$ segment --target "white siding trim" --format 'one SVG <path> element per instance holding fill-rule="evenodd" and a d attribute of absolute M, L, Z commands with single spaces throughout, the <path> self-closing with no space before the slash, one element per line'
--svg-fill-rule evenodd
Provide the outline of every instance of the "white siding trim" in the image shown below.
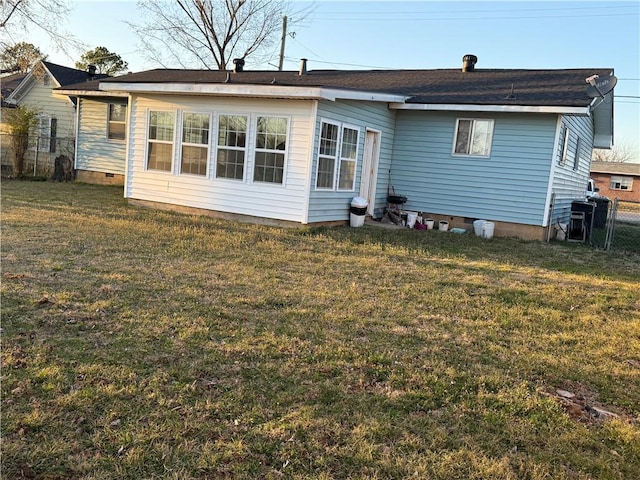
<path fill-rule="evenodd" d="M 403 102 L 409 97 L 398 95 L 360 91 L 352 91 L 319 87 L 304 87 L 234 84 L 227 84 L 159 83 L 122 83 L 111 82 L 107 83 L 100 83 L 99 87 L 101 91 L 122 91 L 142 93 L 194 95 L 231 96 L 246 97 L 279 98 L 322 99 L 333 101 L 337 99 L 362 100 L 385 102 Z"/>
<path fill-rule="evenodd" d="M 313 165 L 315 153 L 315 126 L 317 122 L 318 110 L 319 101 L 315 101 L 312 108 L 312 112 L 310 116 L 311 133 L 308 145 L 308 152 L 307 156 L 308 160 L 307 171 L 305 185 L 305 194 L 303 204 L 303 213 L 302 224 L 308 224 L 309 220 L 309 213 L 310 197 L 313 179 L 312 178 Z"/>
<path fill-rule="evenodd" d="M 571 107 L 549 106 L 537 106 L 493 105 L 435 104 L 397 103 L 393 102 L 389 104 L 389 108 L 393 110 L 415 110 L 438 111 L 459 111 L 482 112 L 504 112 L 508 113 L 512 112 L 523 113 L 521 112 L 532 113 L 560 113 L 582 115 L 589 116 L 589 107 Z"/>
<path fill-rule="evenodd" d="M 562 122 L 562 116 L 558 115 L 552 156 L 546 196 L 546 203 L 547 207 L 544 214 L 542 226 L 545 227 L 549 226 L 550 218 L 550 211 L 549 207 L 553 193 L 554 180 L 557 163 L 558 163 L 556 157 L 559 146 Z"/>

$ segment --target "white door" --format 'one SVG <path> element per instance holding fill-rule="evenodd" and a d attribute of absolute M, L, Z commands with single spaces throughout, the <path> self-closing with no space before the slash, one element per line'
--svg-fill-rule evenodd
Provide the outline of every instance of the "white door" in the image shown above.
<path fill-rule="evenodd" d="M 366 132 L 360 188 L 360 196 L 366 199 L 368 203 L 368 214 L 372 214 L 374 210 L 374 206 L 377 170 L 379 158 L 379 151 L 381 132 L 367 129 Z"/>

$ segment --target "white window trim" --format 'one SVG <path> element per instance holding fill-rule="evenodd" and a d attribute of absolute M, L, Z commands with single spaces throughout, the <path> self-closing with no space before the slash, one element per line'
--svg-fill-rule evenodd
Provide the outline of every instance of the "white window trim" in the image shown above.
<path fill-rule="evenodd" d="M 248 141 L 252 141 L 249 145 L 249 155 L 250 169 L 244 169 L 250 184 L 256 185 L 284 188 L 286 184 L 288 168 L 288 154 L 290 146 L 291 136 L 291 116 L 285 115 L 281 115 L 270 113 L 257 113 L 251 114 L 249 130 L 254 130 L 248 134 Z M 278 150 L 258 149 L 256 145 L 258 132 L 258 117 L 286 119 L 287 123 L 286 142 L 285 150 Z M 256 152 L 272 152 L 284 155 L 283 174 L 282 183 L 257 181 L 254 180 L 255 158 Z"/>
<path fill-rule="evenodd" d="M 174 175 L 174 171 L 176 167 L 176 150 L 175 146 L 176 142 L 176 135 L 179 129 L 178 122 L 179 115 L 177 110 L 163 109 L 147 108 L 146 134 L 144 163 L 144 171 L 167 175 Z M 150 139 L 149 137 L 150 123 L 150 116 L 151 112 L 173 113 L 174 117 L 173 139 L 170 141 Z M 171 168 L 168 170 L 150 169 L 148 165 L 149 161 L 149 146 L 150 142 L 168 144 L 172 144 L 171 163 Z"/>
<path fill-rule="evenodd" d="M 211 138 L 212 116 L 210 112 L 186 110 L 182 110 L 180 113 L 180 122 L 175 122 L 180 124 L 179 138 L 179 149 L 177 155 L 177 168 L 180 176 L 188 176 L 196 178 L 205 179 L 209 178 L 211 163 Z M 183 140 L 184 118 L 185 114 L 195 114 L 208 116 L 209 120 L 209 125 L 208 140 L 207 144 L 184 142 Z M 184 146 L 188 146 L 202 148 L 206 148 L 207 152 L 205 166 L 205 172 L 203 175 L 185 172 L 182 172 L 182 150 Z M 174 139 L 176 136 L 175 131 L 174 133 Z"/>
<path fill-rule="evenodd" d="M 251 150 L 251 135 L 252 115 L 248 113 L 228 112 L 217 112 L 215 115 L 215 137 L 213 141 L 212 169 L 212 178 L 221 181 L 237 183 L 248 183 L 249 178 L 248 174 L 251 158 L 250 154 Z M 234 147 L 223 145 L 219 145 L 219 125 L 221 116 L 229 116 L 244 117 L 246 120 L 245 143 L 245 147 Z M 244 161 L 243 178 L 240 179 L 218 176 L 217 172 L 218 152 L 220 148 L 228 150 L 239 151 L 244 151 Z"/>
<path fill-rule="evenodd" d="M 51 143 L 51 123 L 52 117 L 47 114 L 41 114 L 37 116 L 38 122 L 36 126 L 36 143 L 33 148 L 39 152 L 50 152 Z M 46 121 L 46 125 L 42 125 L 44 119 Z M 43 143 L 43 138 L 45 140 Z"/>
<path fill-rule="evenodd" d="M 343 123 L 340 129 L 338 146 L 339 150 L 338 155 L 338 160 L 335 173 L 335 181 L 336 191 L 343 192 L 353 192 L 355 189 L 358 164 L 358 159 L 360 151 L 360 145 L 361 133 L 359 127 L 349 124 Z M 355 159 L 342 158 L 342 151 L 344 132 L 345 129 L 355 130 L 357 133 L 356 150 Z M 339 177 L 341 168 L 340 168 L 343 161 L 354 163 L 354 174 L 351 188 L 346 189 L 340 188 L 340 181 Z"/>
<path fill-rule="evenodd" d="M 469 157 L 488 158 L 491 156 L 493 136 L 495 125 L 495 120 L 486 118 L 457 118 L 455 126 L 451 155 L 458 157 Z M 470 153 L 472 148 L 471 142 L 472 142 L 477 121 L 488 122 L 490 125 L 490 134 L 488 140 L 488 149 L 487 154 L 459 153 L 456 152 L 456 147 L 460 121 L 471 121 L 471 129 L 469 135 L 469 140 L 470 144 L 469 147 Z"/>
<path fill-rule="evenodd" d="M 570 130 L 565 124 L 561 128 L 561 141 L 562 149 L 558 163 L 560 165 L 565 165 L 568 155 L 568 149 L 570 138 L 571 138 L 570 134 Z"/>
<path fill-rule="evenodd" d="M 572 166 L 574 171 L 579 169 L 580 161 L 581 157 L 582 141 L 580 137 L 578 136 L 576 140 L 576 144 L 575 155 L 573 161 L 573 166 Z"/>
<path fill-rule="evenodd" d="M 127 104 L 123 103 L 113 102 L 107 102 L 107 115 L 106 136 L 108 142 L 126 143 L 127 135 L 127 124 L 128 108 Z M 125 120 L 121 122 L 111 120 L 110 115 L 111 109 L 111 105 L 119 105 L 125 107 Z M 110 138 L 110 129 L 111 123 L 123 124 L 124 128 L 124 139 Z"/>
<path fill-rule="evenodd" d="M 320 191 L 335 191 L 337 179 L 336 172 L 339 154 L 341 131 L 341 126 L 340 122 L 328 119 L 320 118 L 317 152 L 315 156 L 316 158 L 316 173 L 314 181 L 315 190 Z M 322 140 L 322 127 L 324 123 L 338 127 L 338 136 L 336 140 L 336 153 L 333 157 L 326 155 L 321 155 L 320 151 Z M 319 174 L 320 157 L 330 159 L 331 157 L 334 161 L 333 172 L 333 179 L 331 187 L 318 187 L 317 185 Z"/>
<path fill-rule="evenodd" d="M 360 152 L 361 132 L 361 128 L 355 125 L 341 122 L 329 119 L 321 118 L 319 129 L 318 144 L 315 157 L 316 167 L 314 183 L 314 189 L 318 191 L 322 191 L 351 192 L 355 191 L 358 163 L 358 159 Z M 338 136 L 336 140 L 336 152 L 335 156 L 321 155 L 320 151 L 322 135 L 322 127 L 324 123 L 338 127 Z M 354 130 L 358 133 L 356 148 L 356 156 L 355 160 L 349 159 L 343 159 L 342 154 L 342 145 L 344 130 L 346 128 Z M 320 157 L 334 160 L 333 170 L 332 187 L 317 187 L 319 172 Z M 339 188 L 339 180 L 340 166 L 343 160 L 350 162 L 354 162 L 354 176 L 352 188 L 348 189 L 343 189 Z"/>

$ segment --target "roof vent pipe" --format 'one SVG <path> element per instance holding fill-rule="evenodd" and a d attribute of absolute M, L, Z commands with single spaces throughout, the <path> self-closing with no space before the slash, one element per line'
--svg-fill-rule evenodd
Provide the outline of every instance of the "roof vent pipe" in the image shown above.
<path fill-rule="evenodd" d="M 301 60 L 299 72 L 299 76 L 305 75 L 307 72 L 307 60 L 306 58 L 302 58 Z"/>
<path fill-rule="evenodd" d="M 469 54 L 463 56 L 463 60 L 462 71 L 465 72 L 470 72 L 474 71 L 475 65 L 477 63 L 478 59 L 475 55 Z"/>
<path fill-rule="evenodd" d="M 237 59 L 233 59 L 234 69 L 234 71 L 235 73 L 242 72 L 245 64 L 244 58 L 235 58 Z"/>

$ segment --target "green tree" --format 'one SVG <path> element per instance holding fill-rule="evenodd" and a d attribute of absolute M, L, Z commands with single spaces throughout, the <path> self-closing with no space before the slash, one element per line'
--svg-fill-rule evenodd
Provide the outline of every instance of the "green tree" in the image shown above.
<path fill-rule="evenodd" d="M 35 63 L 41 60 L 46 60 L 46 56 L 33 44 L 25 42 L 20 42 L 10 46 L 5 47 L 0 54 L 0 68 L 2 73 L 13 72 L 27 73 Z"/>
<path fill-rule="evenodd" d="M 25 154 L 29 146 L 29 136 L 34 127 L 36 126 L 39 112 L 37 108 L 26 105 L 21 105 L 12 109 L 7 109 L 6 119 L 12 138 L 12 146 L 14 155 L 13 162 L 13 176 L 16 178 L 22 177 L 24 172 L 24 160 Z"/>
<path fill-rule="evenodd" d="M 105 47 L 99 46 L 94 49 L 86 52 L 82 55 L 80 60 L 75 65 L 77 69 L 86 70 L 89 65 L 95 65 L 97 69 L 97 73 L 105 74 L 113 76 L 125 72 L 128 67 L 128 63 L 122 59 L 120 55 L 110 51 Z"/>

